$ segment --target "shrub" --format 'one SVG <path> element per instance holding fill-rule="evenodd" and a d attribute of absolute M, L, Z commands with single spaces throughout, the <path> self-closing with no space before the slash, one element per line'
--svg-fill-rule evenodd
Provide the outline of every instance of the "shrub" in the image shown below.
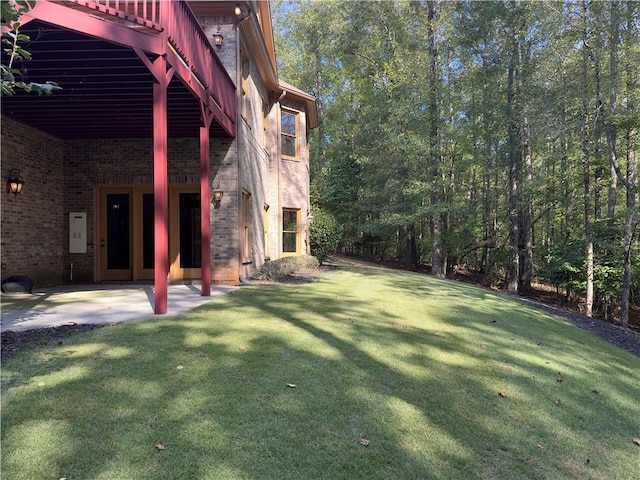
<path fill-rule="evenodd" d="M 276 281 L 284 279 L 292 275 L 301 270 L 315 268 L 319 267 L 319 261 L 315 257 L 307 255 L 299 256 L 286 257 L 271 261 L 265 263 L 258 273 L 253 276 L 254 279 L 263 280 L 272 280 Z"/>
<path fill-rule="evenodd" d="M 310 244 L 311 254 L 316 257 L 321 265 L 328 255 L 335 253 L 342 236 L 342 227 L 338 223 L 333 215 L 317 207 L 314 211 L 313 221 L 310 226 Z"/>

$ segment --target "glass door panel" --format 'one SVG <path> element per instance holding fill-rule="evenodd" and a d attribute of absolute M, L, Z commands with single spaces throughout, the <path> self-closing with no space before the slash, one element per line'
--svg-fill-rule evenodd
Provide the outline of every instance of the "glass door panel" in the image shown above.
<path fill-rule="evenodd" d="M 107 269 L 129 269 L 131 264 L 130 259 L 130 219 L 129 194 L 107 194 Z"/>
<path fill-rule="evenodd" d="M 201 209 L 199 187 L 186 186 L 174 186 L 170 191 L 170 243 L 169 247 L 170 259 L 170 267 L 169 280 L 196 279 L 201 278 L 202 255 L 201 224 Z"/>
<path fill-rule="evenodd" d="M 143 269 L 154 269 L 154 250 L 155 246 L 154 241 L 154 237 L 155 233 L 154 228 L 154 197 L 153 193 L 142 193 L 142 247 Z"/>
<path fill-rule="evenodd" d="M 180 268 L 201 268 L 201 235 L 200 214 L 201 210 L 199 193 L 179 193 L 179 204 L 180 212 L 179 216 L 180 242 Z"/>
<path fill-rule="evenodd" d="M 101 213 L 100 230 L 100 278 L 107 280 L 131 280 L 132 265 L 131 242 L 131 195 L 127 189 L 112 190 L 103 191 L 100 197 L 100 209 Z"/>

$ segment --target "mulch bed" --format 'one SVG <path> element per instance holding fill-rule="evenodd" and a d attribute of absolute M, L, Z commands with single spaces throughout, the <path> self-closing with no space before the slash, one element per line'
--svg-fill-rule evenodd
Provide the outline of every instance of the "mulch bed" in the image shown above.
<path fill-rule="evenodd" d="M 562 319 L 607 341 L 611 344 L 623 349 L 639 357 L 640 357 L 640 333 L 629 328 L 625 328 L 597 318 L 591 318 L 576 312 L 553 306 L 547 305 L 538 301 L 522 297 L 511 296 L 512 298 L 538 309 L 546 312 Z"/>
<path fill-rule="evenodd" d="M 14 356 L 23 349 L 36 346 L 57 345 L 63 345 L 65 339 L 76 334 L 88 331 L 97 328 L 105 327 L 105 325 L 88 324 L 72 324 L 49 328 L 35 329 L 23 331 L 7 331 L 2 333 L 0 338 L 1 342 L 1 361 Z"/>

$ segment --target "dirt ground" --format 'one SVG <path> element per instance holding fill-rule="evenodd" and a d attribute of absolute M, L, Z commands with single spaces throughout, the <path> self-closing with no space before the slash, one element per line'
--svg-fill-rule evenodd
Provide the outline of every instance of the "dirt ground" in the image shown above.
<path fill-rule="evenodd" d="M 514 299 L 551 314 L 593 334 L 620 348 L 640 357 L 640 309 L 636 306 L 631 313 L 630 318 L 630 328 L 626 329 L 613 323 L 597 318 L 590 318 L 576 311 L 557 305 L 557 296 L 546 288 L 539 287 L 534 289 L 528 297 L 518 296 L 510 296 Z M 103 326 L 99 325 L 67 325 L 58 327 L 17 332 L 3 332 L 1 338 L 1 361 L 13 356 L 23 349 L 28 347 L 53 344 L 62 345 L 69 336 Z M 313 281 L 318 272 L 312 272 L 307 270 L 277 282 L 257 282 L 267 284 L 281 283 L 292 284 L 298 284 Z M 483 286 L 480 277 L 465 274 L 457 274 L 455 280 Z M 385 262 L 385 266 L 402 269 L 401 264 Z M 332 266 L 320 267 L 325 270 L 330 270 Z M 349 258 L 349 263 L 357 260 Z"/>

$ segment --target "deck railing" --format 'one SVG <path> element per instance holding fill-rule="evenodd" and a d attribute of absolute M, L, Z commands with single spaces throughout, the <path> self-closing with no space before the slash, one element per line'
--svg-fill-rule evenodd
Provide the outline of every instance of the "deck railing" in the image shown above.
<path fill-rule="evenodd" d="M 67 3 L 77 4 L 79 6 L 91 9 L 101 13 L 113 16 L 145 26 L 156 30 L 160 30 L 160 4 L 163 0 L 67 0 Z"/>
<path fill-rule="evenodd" d="M 158 31 L 166 31 L 170 44 L 188 66 L 193 74 L 204 87 L 208 89 L 212 97 L 228 118 L 235 122 L 236 118 L 235 108 L 234 85 L 186 1 L 179 0 L 66 0 L 65 4 L 72 4 L 93 10 L 107 16 L 113 16 Z"/>
<path fill-rule="evenodd" d="M 170 2 L 163 2 L 162 7 L 163 12 L 162 25 L 166 29 L 170 44 L 178 53 L 201 83 L 209 90 L 214 100 L 231 120 L 235 123 L 235 87 L 213 47 L 204 33 L 197 19 L 185 1 L 174 1 Z"/>

